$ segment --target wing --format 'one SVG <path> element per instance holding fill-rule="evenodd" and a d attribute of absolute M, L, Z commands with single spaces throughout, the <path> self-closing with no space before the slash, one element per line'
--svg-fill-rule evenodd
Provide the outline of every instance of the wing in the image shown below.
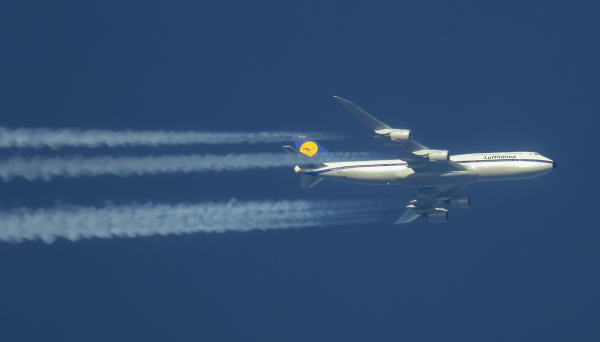
<path fill-rule="evenodd" d="M 333 97 L 364 124 L 375 131 L 380 136 L 388 136 L 394 129 L 368 113 L 353 103 L 339 97 L 335 96 Z M 428 148 L 412 139 L 411 139 L 407 141 L 396 142 L 394 146 L 399 152 L 404 153 L 408 152 L 408 153 L 421 150 L 428 150 Z"/>
<path fill-rule="evenodd" d="M 447 172 L 465 170 L 462 166 L 449 160 L 449 157 L 444 160 L 432 161 L 430 157 L 431 153 L 448 152 L 442 151 L 432 150 L 412 139 L 410 130 L 396 129 L 389 126 L 368 113 L 353 103 L 338 97 L 334 96 L 337 101 L 341 104 L 363 123 L 368 127 L 374 130 L 378 138 L 389 139 L 385 146 L 393 147 L 400 155 L 402 159 L 408 163 L 408 166 L 416 172 Z"/>
<path fill-rule="evenodd" d="M 411 201 L 407 208 L 409 209 L 405 213 L 395 224 L 408 223 L 421 216 L 425 215 L 431 211 L 437 209 L 434 207 L 441 202 L 450 199 L 454 193 L 463 188 L 467 184 L 455 184 L 455 185 L 428 187 L 423 187 L 419 188 L 419 192 L 416 200 Z"/>

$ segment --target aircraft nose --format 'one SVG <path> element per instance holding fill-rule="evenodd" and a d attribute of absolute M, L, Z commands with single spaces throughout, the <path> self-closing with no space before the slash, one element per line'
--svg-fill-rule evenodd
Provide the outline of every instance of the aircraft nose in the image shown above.
<path fill-rule="evenodd" d="M 552 167 L 554 170 L 557 166 L 557 163 L 553 161 L 552 163 Z"/>

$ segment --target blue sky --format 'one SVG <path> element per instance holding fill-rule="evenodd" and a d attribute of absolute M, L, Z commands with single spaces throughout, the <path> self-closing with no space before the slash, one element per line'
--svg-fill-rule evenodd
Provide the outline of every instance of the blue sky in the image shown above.
<path fill-rule="evenodd" d="M 599 6 L 594 2 L 518 1 L 326 2 L 242 2 L 126 1 L 74 2 L 20 1 L 0 4 L 0 126 L 98 129 L 240 131 L 328 131 L 348 134 L 352 139 L 322 142 L 329 151 L 385 151 L 369 132 L 333 99 L 333 94 L 354 102 L 390 125 L 412 129 L 415 139 L 429 147 L 447 149 L 454 154 L 499 151 L 536 151 L 558 162 L 560 167 L 546 176 L 526 181 L 474 184 L 461 191 L 474 199 L 471 210 L 453 210 L 452 221 L 442 226 L 419 220 L 408 226 L 391 225 L 417 190 L 403 187 L 370 187 L 324 181 L 311 190 L 300 189 L 298 177 L 289 169 L 131 177 L 60 178 L 47 182 L 18 179 L 0 184 L 1 210 L 20 207 L 45 208 L 61 203 L 92 206 L 133 203 L 197 203 L 207 201 L 285 199 L 388 199 L 398 204 L 398 212 L 386 212 L 385 222 L 271 231 L 134 238 L 0 244 L 0 338 L 4 341 L 132 341 L 260 341 L 399 340 L 504 341 L 508 340 L 595 341 L 600 337 L 598 224 L 595 215 L 598 161 L 594 158 L 600 105 Z M 38 150 L 0 150 L 0 157 L 130 155 L 281 152 L 279 144 L 240 145 Z"/>

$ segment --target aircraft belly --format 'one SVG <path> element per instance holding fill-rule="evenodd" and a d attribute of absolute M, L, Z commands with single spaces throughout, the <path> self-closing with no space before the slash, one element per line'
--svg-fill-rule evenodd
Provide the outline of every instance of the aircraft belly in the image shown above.
<path fill-rule="evenodd" d="M 478 173 L 471 171 L 455 171 L 443 173 L 437 172 L 414 172 L 411 168 L 407 168 L 396 173 L 396 177 L 399 183 L 403 185 L 419 187 L 424 186 L 449 185 L 471 183 L 477 181 Z"/>
<path fill-rule="evenodd" d="M 349 169 L 345 170 L 339 170 L 325 173 L 320 176 L 331 179 L 362 184 L 381 184 L 386 185 L 389 183 L 396 181 L 395 175 L 396 171 L 394 170 L 380 170 L 368 169 L 364 170 L 358 169 Z"/>
<path fill-rule="evenodd" d="M 545 163 L 538 163 L 526 161 L 516 161 L 514 162 L 509 162 L 493 163 L 471 166 L 471 169 L 476 170 L 479 174 L 480 180 L 484 181 L 493 180 L 523 179 L 536 177 L 551 171 L 551 164 Z"/>
<path fill-rule="evenodd" d="M 401 181 L 408 186 L 422 187 L 423 186 L 438 186 L 460 184 L 465 184 L 475 182 L 477 181 L 477 177 L 472 175 L 458 176 L 445 176 L 438 174 L 431 174 L 427 175 L 419 175 L 416 177 L 412 176 Z"/>

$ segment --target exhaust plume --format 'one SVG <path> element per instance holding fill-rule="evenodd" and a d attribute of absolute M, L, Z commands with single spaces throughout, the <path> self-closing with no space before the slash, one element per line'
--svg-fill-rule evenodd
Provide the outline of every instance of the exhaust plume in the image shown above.
<path fill-rule="evenodd" d="M 41 148 L 48 147 L 56 149 L 66 146 L 95 148 L 100 147 L 147 146 L 200 144 L 214 144 L 267 143 L 286 142 L 299 133 L 286 131 L 240 132 L 198 132 L 190 131 L 186 132 L 152 131 L 130 131 L 65 129 L 25 128 L 11 129 L 0 127 L 0 148 Z M 316 133 L 310 133 L 320 140 L 341 139 L 341 135 L 330 133 Z"/>
<path fill-rule="evenodd" d="M 4 181 L 8 181 L 15 177 L 21 177 L 31 181 L 39 179 L 48 180 L 54 177 L 76 177 L 110 175 L 120 176 L 147 175 L 163 173 L 176 173 L 238 171 L 253 169 L 268 169 L 278 167 L 292 167 L 301 162 L 295 156 L 281 153 L 255 153 L 257 154 L 199 155 L 177 156 L 170 155 L 141 157 L 131 157 L 121 156 L 117 157 L 107 156 L 86 158 L 82 157 L 63 158 L 57 157 L 37 157 L 29 158 L 15 157 L 5 160 L 0 160 L 0 176 Z M 341 160 L 358 160 L 373 159 L 377 154 L 361 152 L 344 152 L 333 154 Z"/>
<path fill-rule="evenodd" d="M 242 232 L 259 229 L 263 230 L 295 228 L 379 221 L 375 212 L 392 209 L 390 202 L 381 200 L 331 200 L 257 201 L 241 202 L 231 200 L 224 203 L 211 202 L 196 204 L 136 204 L 117 206 L 110 204 L 102 208 L 71 206 L 64 205 L 46 209 L 32 209 L 22 208 L 5 211 L 0 211 L 0 241 L 15 242 L 39 239 L 51 244 L 56 238 L 63 238 L 73 241 L 85 238 L 102 238 L 125 237 L 216 232 L 221 233 L 232 231 Z"/>

